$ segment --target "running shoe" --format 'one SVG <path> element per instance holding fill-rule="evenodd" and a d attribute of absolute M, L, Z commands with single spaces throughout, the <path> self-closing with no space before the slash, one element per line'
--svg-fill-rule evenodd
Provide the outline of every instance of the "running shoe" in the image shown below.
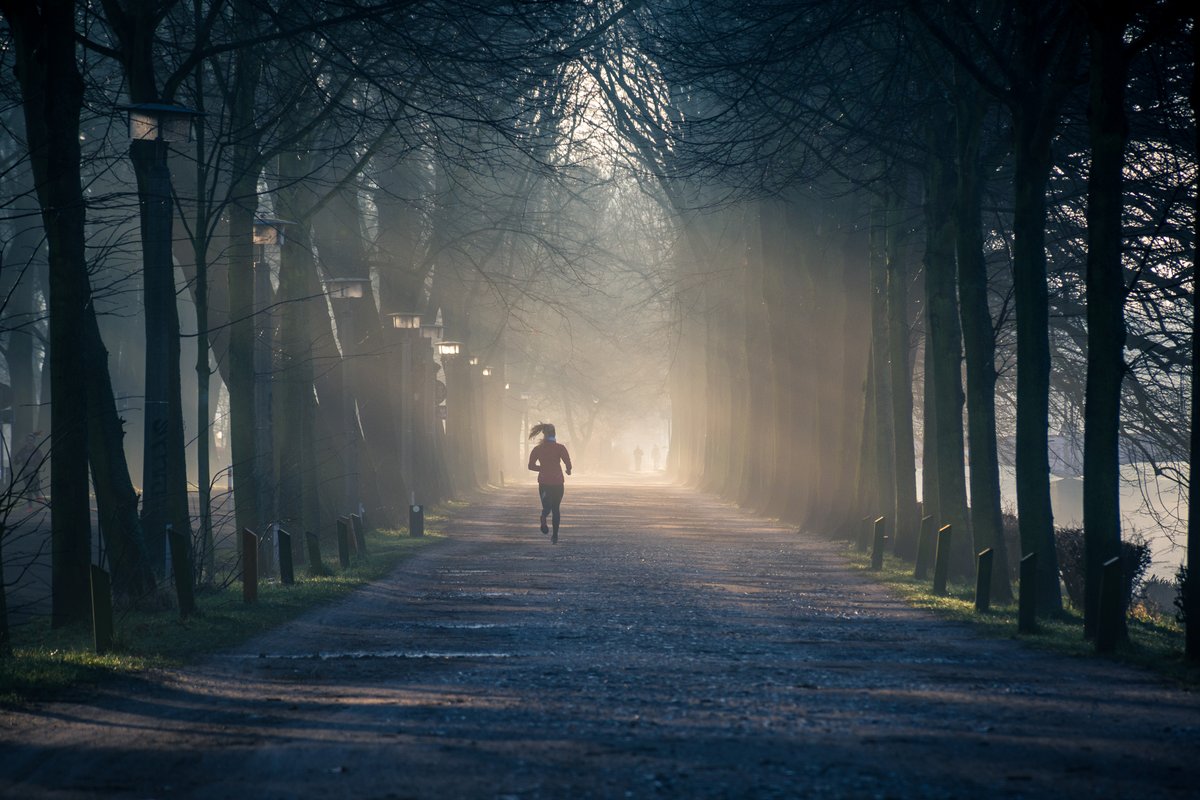
<path fill-rule="evenodd" d="M 547 534 L 550 532 L 547 523 L 547 517 L 544 513 L 540 519 L 540 529 L 543 534 Z"/>
<path fill-rule="evenodd" d="M 553 532 L 551 540 L 552 544 L 557 544 L 558 538 L 558 532 L 557 530 Z"/>

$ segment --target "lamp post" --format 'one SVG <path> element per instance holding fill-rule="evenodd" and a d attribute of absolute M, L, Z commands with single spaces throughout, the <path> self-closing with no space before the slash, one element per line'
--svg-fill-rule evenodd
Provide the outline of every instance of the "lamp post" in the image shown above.
<path fill-rule="evenodd" d="M 142 475 L 142 522 L 148 557 L 156 573 L 166 574 L 166 525 L 191 536 L 180 378 L 180 343 L 172 251 L 172 187 L 168 161 L 169 143 L 189 141 L 193 120 L 201 113 L 179 105 L 160 103 L 141 103 L 119 107 L 128 112 L 131 160 L 137 181 L 142 252 L 145 335 L 144 445 Z"/>
<path fill-rule="evenodd" d="M 495 418 L 498 404 L 495 397 L 499 383 L 496 371 L 490 365 L 486 365 L 479 371 L 482 379 L 481 388 L 481 420 L 482 435 L 481 439 L 483 462 L 485 466 L 485 483 L 491 483 L 496 474 L 496 445 L 494 439 L 496 433 Z"/>
<path fill-rule="evenodd" d="M 401 353 L 399 375 L 399 392 L 401 399 L 400 441 L 402 478 L 403 484 L 411 488 L 410 505 L 416 503 L 416 477 L 414 469 L 414 451 L 415 445 L 414 416 L 419 393 L 415 391 L 413 341 L 420 338 L 421 314 L 414 312 L 400 312 L 388 315 L 391 327 L 399 336 Z"/>
<path fill-rule="evenodd" d="M 469 397 L 464 376 L 465 365 L 467 361 L 465 344 L 454 341 L 443 341 L 438 343 L 437 351 L 442 361 L 446 386 L 446 404 L 443 411 L 438 412 L 445 415 L 445 433 L 449 455 L 449 461 L 454 480 L 460 483 L 466 474 L 465 470 L 469 463 L 464 434 L 470 424 L 469 413 L 464 403 Z"/>
<path fill-rule="evenodd" d="M 253 308 L 255 333 L 253 354 L 255 421 L 255 449 L 257 464 L 257 505 L 260 517 L 268 526 L 278 521 L 278 496 L 273 454 L 274 445 L 273 430 L 274 324 L 270 301 L 272 297 L 271 269 L 267 257 L 267 247 L 281 248 L 285 240 L 284 227 L 293 223 L 287 220 L 260 217 L 253 220 L 252 241 L 254 248 L 254 262 Z M 260 568 L 265 574 L 269 570 L 270 558 L 260 561 Z"/>
<path fill-rule="evenodd" d="M 352 302 L 366 298 L 370 280 L 366 277 L 331 278 L 325 282 L 325 292 L 332 302 L 336 313 L 340 309 L 342 313 L 337 315 L 339 336 L 342 346 L 342 398 L 344 406 L 344 426 L 346 438 L 346 504 L 357 514 L 360 510 L 358 463 L 359 442 L 362 435 L 358 417 L 356 400 L 350 388 L 356 384 L 350 375 L 358 341 L 357 324 Z"/>

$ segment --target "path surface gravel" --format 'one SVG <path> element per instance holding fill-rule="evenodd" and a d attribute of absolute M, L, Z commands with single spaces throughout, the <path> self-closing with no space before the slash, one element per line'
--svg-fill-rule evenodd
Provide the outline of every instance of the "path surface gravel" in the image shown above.
<path fill-rule="evenodd" d="M 423 551 L 383 582 L 198 666 L 111 683 L 88 697 L 0 713 L 0 796 L 16 798 L 606 798 L 861 797 L 865 798 L 1198 797 L 1200 698 L 1144 673 L 1096 659 L 1073 659 L 1034 651 L 1015 641 L 990 639 L 908 607 L 846 565 L 836 546 L 762 520 L 691 490 L 659 484 L 618 485 L 574 480 L 567 489 L 561 542 L 554 546 L 538 530 L 534 488 L 505 489 L 482 496 L 449 525 L 449 540 Z"/>

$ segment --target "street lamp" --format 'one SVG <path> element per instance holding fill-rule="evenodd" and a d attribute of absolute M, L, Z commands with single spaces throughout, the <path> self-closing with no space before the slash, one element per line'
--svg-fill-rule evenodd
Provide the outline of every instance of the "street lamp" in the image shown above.
<path fill-rule="evenodd" d="M 493 370 L 491 366 L 486 366 L 482 368 L 481 373 L 483 377 L 491 377 L 493 374 Z"/>
<path fill-rule="evenodd" d="M 141 232 L 145 334 L 145 362 L 142 523 L 149 557 L 157 575 L 166 574 L 166 525 L 182 530 L 188 529 L 186 448 L 179 378 L 180 370 L 179 326 L 173 256 L 173 192 L 168 160 L 169 143 L 189 141 L 193 121 L 200 113 L 192 109 L 168 103 L 139 103 L 118 107 L 129 114 L 130 157 L 136 177 Z M 207 435 L 200 440 L 207 447 Z"/>
<path fill-rule="evenodd" d="M 358 417 L 356 401 L 351 390 L 354 384 L 349 373 L 353 354 L 350 347 L 359 340 L 355 327 L 357 315 L 344 305 L 345 313 L 338 321 L 339 334 L 343 347 L 342 378 L 342 398 L 344 406 L 344 420 L 347 445 L 346 502 L 356 514 L 360 511 L 358 460 L 359 441 L 362 435 Z M 324 285 L 327 296 L 332 300 L 351 301 L 360 300 L 366 297 L 370 284 L 369 277 L 340 277 L 327 279 Z"/>
<path fill-rule="evenodd" d="M 418 402 L 421 394 L 416 376 L 416 355 L 413 350 L 414 342 L 420 338 L 421 314 L 414 312 L 395 312 L 387 315 L 392 329 L 397 331 L 400 339 L 400 366 L 398 377 L 401 402 L 400 406 L 401 430 L 401 466 L 403 483 L 411 489 L 410 505 L 416 505 L 416 479 L 414 473 L 414 451 L 416 444 L 414 422 Z"/>
<path fill-rule="evenodd" d="M 399 312 L 388 315 L 392 328 L 400 330 L 419 330 L 421 327 L 421 314 L 413 312 Z"/>
<path fill-rule="evenodd" d="M 468 360 L 468 364 L 471 366 L 477 366 L 479 363 L 479 356 L 471 356 Z"/>
<path fill-rule="evenodd" d="M 420 324 L 421 335 L 426 338 L 434 341 L 441 339 L 445 327 L 439 322 Z"/>
<path fill-rule="evenodd" d="M 126 111 L 128 115 L 130 139 L 136 141 L 151 141 L 171 143 L 190 141 L 193 120 L 204 113 L 181 105 L 160 103 L 140 103 L 118 106 L 118 110 Z"/>
<path fill-rule="evenodd" d="M 264 246 L 268 245 L 283 246 L 285 239 L 284 226 L 295 224 L 291 221 L 273 218 L 255 218 L 253 225 L 253 243 L 257 246 Z"/>
<path fill-rule="evenodd" d="M 276 476 L 272 454 L 274 445 L 272 411 L 274 340 L 274 326 L 270 303 L 272 292 L 271 269 L 267 259 L 267 247 L 281 247 L 284 243 L 284 226 L 294 224 L 287 220 L 259 216 L 252 222 L 252 243 L 254 247 L 254 261 L 253 308 L 255 316 L 255 334 L 253 354 L 254 375 L 255 431 L 257 469 L 261 479 L 257 480 L 259 515 L 265 523 L 275 523 L 277 515 Z"/>
<path fill-rule="evenodd" d="M 462 348 L 462 343 L 451 341 L 439 341 L 436 345 L 436 351 L 438 355 L 443 357 L 450 356 L 457 356 L 461 354 Z"/>
<path fill-rule="evenodd" d="M 327 296 L 333 299 L 341 300 L 360 299 L 366 296 L 367 290 L 371 279 L 363 277 L 345 277 L 343 278 L 332 278 L 325 281 L 325 288 Z"/>

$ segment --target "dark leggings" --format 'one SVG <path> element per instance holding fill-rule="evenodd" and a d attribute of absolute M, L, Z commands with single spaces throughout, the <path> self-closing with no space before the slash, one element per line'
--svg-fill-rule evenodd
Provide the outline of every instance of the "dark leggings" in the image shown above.
<path fill-rule="evenodd" d="M 541 484 L 539 488 L 539 495 L 542 503 L 543 515 L 552 514 L 553 529 L 556 533 L 559 529 L 561 516 L 560 511 L 560 506 L 564 493 L 564 485 L 557 485 Z"/>

